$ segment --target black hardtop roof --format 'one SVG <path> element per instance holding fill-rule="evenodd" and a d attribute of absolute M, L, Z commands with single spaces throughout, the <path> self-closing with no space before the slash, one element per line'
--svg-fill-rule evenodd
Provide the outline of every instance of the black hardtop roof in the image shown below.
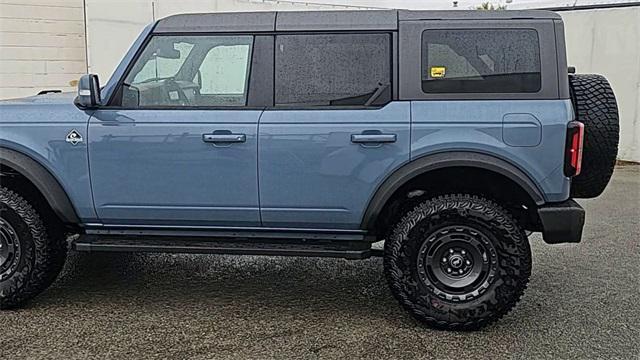
<path fill-rule="evenodd" d="M 317 31 L 340 30 L 397 30 L 399 21 L 430 20 L 497 20 L 540 19 L 561 19 L 559 15 L 551 11 L 535 10 L 518 10 L 488 11 L 465 10 L 427 11 L 393 10 L 357 10 L 353 11 L 292 11 L 270 12 L 235 12 L 180 14 L 171 16 L 158 20 L 153 31 L 157 33 L 203 32 L 263 32 L 286 31 Z"/>

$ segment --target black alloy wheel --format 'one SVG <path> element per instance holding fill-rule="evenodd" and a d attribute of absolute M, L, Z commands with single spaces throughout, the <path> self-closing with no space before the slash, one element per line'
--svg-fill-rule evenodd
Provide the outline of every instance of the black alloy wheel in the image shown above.
<path fill-rule="evenodd" d="M 0 218 L 0 281 L 1 281 L 11 276 L 17 269 L 21 256 L 20 242 L 17 233 L 7 220 L 1 217 Z"/>
<path fill-rule="evenodd" d="M 420 248 L 417 263 L 420 280 L 428 287 L 432 286 L 434 294 L 444 299 L 464 301 L 478 296 L 486 290 L 494 279 L 497 266 L 497 254 L 495 248 L 486 236 L 476 229 L 466 226 L 447 226 L 436 231 L 423 242 Z"/>

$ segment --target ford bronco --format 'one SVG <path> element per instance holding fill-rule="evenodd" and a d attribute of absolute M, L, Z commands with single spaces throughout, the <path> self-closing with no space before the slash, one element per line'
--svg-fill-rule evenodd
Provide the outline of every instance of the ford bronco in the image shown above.
<path fill-rule="evenodd" d="M 496 321 L 514 307 L 527 286 L 532 264 L 528 234 L 539 231 L 548 244 L 580 242 L 585 212 L 573 199 L 598 197 L 611 178 L 617 153 L 619 125 L 616 101 L 608 82 L 599 75 L 578 75 L 567 66 L 562 19 L 546 11 L 338 11 L 189 14 L 166 17 L 146 27 L 102 88 L 95 74 L 81 77 L 77 94 L 47 94 L 0 102 L 0 309 L 18 307 L 44 290 L 58 277 L 69 247 L 79 251 L 132 251 L 339 257 L 356 260 L 381 255 L 391 292 L 408 312 L 428 326 L 447 329 L 476 329 Z M 373 243 L 384 240 L 384 249 L 372 248 Z"/>

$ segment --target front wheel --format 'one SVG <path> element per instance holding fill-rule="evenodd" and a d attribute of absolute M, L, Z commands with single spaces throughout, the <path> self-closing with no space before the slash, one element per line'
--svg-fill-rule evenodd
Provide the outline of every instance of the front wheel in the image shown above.
<path fill-rule="evenodd" d="M 30 203 L 18 194 L 6 188 L 0 187 L 0 310 L 20 306 L 46 289 L 57 277 L 64 264 L 67 249 L 65 240 L 63 235 L 45 227 L 40 215 Z"/>
<path fill-rule="evenodd" d="M 385 244 L 384 268 L 387 279 L 392 292 L 404 308 L 420 321 L 434 328 L 457 330 L 469 330 L 481 328 L 499 319 L 515 306 L 526 288 L 531 270 L 531 251 L 526 234 L 508 212 L 490 200 L 470 195 L 448 195 L 434 198 L 423 202 L 406 214 L 394 227 Z"/>

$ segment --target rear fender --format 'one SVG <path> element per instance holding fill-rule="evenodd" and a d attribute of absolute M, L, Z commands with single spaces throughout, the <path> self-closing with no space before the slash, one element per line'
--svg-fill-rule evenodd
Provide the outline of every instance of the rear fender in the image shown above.
<path fill-rule="evenodd" d="M 377 219 L 387 202 L 400 187 L 415 177 L 434 170 L 450 167 L 474 167 L 492 171 L 502 175 L 513 181 L 525 191 L 536 205 L 541 205 L 545 203 L 542 193 L 533 181 L 521 170 L 507 161 L 489 155 L 471 152 L 448 152 L 424 156 L 405 165 L 389 176 L 377 190 L 370 202 L 361 223 L 361 230 L 373 230 Z"/>

